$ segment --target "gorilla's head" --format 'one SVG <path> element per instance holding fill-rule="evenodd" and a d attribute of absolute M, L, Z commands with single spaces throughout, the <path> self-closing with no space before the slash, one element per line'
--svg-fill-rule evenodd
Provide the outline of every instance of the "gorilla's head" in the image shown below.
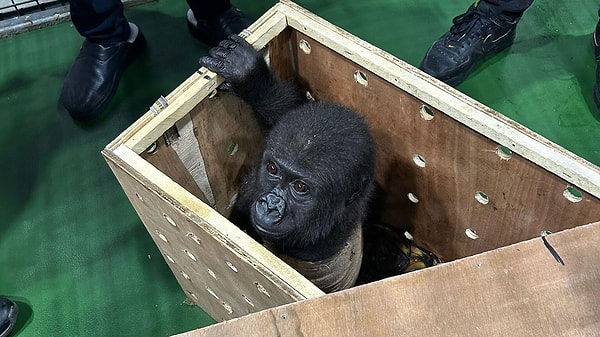
<path fill-rule="evenodd" d="M 260 235 L 289 247 L 307 247 L 335 232 L 343 233 L 361 221 L 373 187 L 375 159 L 373 143 L 368 126 L 360 116 L 347 108 L 334 104 L 312 102 L 286 113 L 270 131 L 267 136 L 262 160 L 253 174 L 255 181 L 250 183 L 254 185 L 255 199 L 250 210 L 253 226 Z"/>

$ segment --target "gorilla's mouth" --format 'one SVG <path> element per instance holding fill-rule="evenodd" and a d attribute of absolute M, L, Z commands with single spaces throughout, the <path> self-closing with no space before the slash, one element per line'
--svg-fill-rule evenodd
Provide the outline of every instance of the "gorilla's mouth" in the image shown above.
<path fill-rule="evenodd" d="M 263 227 L 256 223 L 253 223 L 254 227 L 259 233 L 260 234 L 269 238 L 275 239 L 279 239 L 285 237 L 287 233 L 278 232 L 274 232 L 267 229 Z"/>

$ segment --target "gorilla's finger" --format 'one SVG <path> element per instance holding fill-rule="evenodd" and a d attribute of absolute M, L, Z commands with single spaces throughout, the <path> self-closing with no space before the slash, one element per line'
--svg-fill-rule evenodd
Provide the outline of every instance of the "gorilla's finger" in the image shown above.
<path fill-rule="evenodd" d="M 208 53 L 210 57 L 217 58 L 222 58 L 222 57 L 218 55 L 226 55 L 226 52 L 227 54 L 229 50 L 221 47 L 213 47 L 215 48 L 211 48 Z"/>
<path fill-rule="evenodd" d="M 228 49 L 235 49 L 238 45 L 238 43 L 231 40 L 225 39 L 227 40 L 223 40 L 219 43 L 219 47 L 225 48 Z"/>
<path fill-rule="evenodd" d="M 236 34 L 233 34 L 229 36 L 229 38 L 230 40 L 236 43 L 238 43 L 242 46 L 248 46 L 250 45 L 248 41 L 244 38 Z"/>
<path fill-rule="evenodd" d="M 200 64 L 203 66 L 216 73 L 222 71 L 224 68 L 224 63 L 222 60 L 207 56 L 205 56 L 200 59 Z"/>
<path fill-rule="evenodd" d="M 214 55 L 213 56 L 217 58 L 224 59 L 228 57 L 230 55 L 231 51 L 232 50 L 227 49 L 219 48 L 214 51 Z"/>

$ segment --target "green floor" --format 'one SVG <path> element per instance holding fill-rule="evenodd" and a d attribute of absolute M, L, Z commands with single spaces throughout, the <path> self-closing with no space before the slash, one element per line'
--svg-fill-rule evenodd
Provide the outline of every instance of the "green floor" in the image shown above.
<path fill-rule="evenodd" d="M 201 309 L 183 304 L 185 297 L 100 154 L 100 150 L 143 113 L 158 96 L 168 93 L 196 69 L 198 60 L 208 49 L 188 36 L 183 16 L 187 8 L 183 0 L 163 0 L 126 10 L 128 17 L 140 26 L 149 42 L 148 52 L 125 73 L 117 95 L 102 118 L 89 125 L 77 125 L 58 107 L 57 100 L 63 78 L 82 41 L 69 22 L 0 41 L 0 171 L 3 177 L 0 193 L 0 294 L 20 302 L 21 314 L 14 336 L 166 336 L 213 323 Z M 569 1 L 537 0 L 521 20 L 515 44 L 480 67 L 458 89 L 594 163 L 600 165 L 600 119 L 594 110 L 591 93 L 595 78 L 595 67 L 591 44 L 591 34 L 597 22 L 597 1 Z M 451 18 L 465 10 L 469 1 L 377 0 L 365 1 L 297 0 L 300 5 L 369 42 L 414 65 L 418 64 L 428 46 L 449 27 Z M 256 18 L 272 5 L 273 1 L 241 0 L 233 3 Z"/>

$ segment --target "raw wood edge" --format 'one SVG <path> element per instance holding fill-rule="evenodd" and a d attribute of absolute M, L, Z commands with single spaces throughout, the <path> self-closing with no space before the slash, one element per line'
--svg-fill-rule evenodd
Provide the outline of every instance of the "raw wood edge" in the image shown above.
<path fill-rule="evenodd" d="M 222 83 L 223 79 L 207 69 L 202 67 L 188 78 L 169 95 L 165 97 L 168 104 L 159 114 L 153 117 L 153 113 L 149 111 L 137 122 L 123 133 L 114 141 L 109 146 L 114 149 L 119 145 L 124 143 L 136 153 L 141 153 L 154 141 L 177 121 L 190 111 Z M 277 11 L 281 5 L 275 6 L 249 27 L 248 31 L 252 32 L 246 39 L 258 49 L 262 48 L 271 40 L 287 27 L 286 17 Z"/>
<path fill-rule="evenodd" d="M 171 203 L 178 203 L 177 207 L 196 221 L 199 226 L 203 222 L 207 222 L 213 226 L 205 229 L 212 234 L 214 238 L 233 250 L 252 265 L 267 278 L 289 293 L 296 301 L 319 296 L 325 294 L 295 270 L 286 264 L 212 208 L 207 205 L 142 158 L 124 144 L 113 150 L 102 150 L 104 157 L 119 166 L 141 183 L 147 186 L 152 185 L 156 187 L 155 193 L 169 196 Z"/>

